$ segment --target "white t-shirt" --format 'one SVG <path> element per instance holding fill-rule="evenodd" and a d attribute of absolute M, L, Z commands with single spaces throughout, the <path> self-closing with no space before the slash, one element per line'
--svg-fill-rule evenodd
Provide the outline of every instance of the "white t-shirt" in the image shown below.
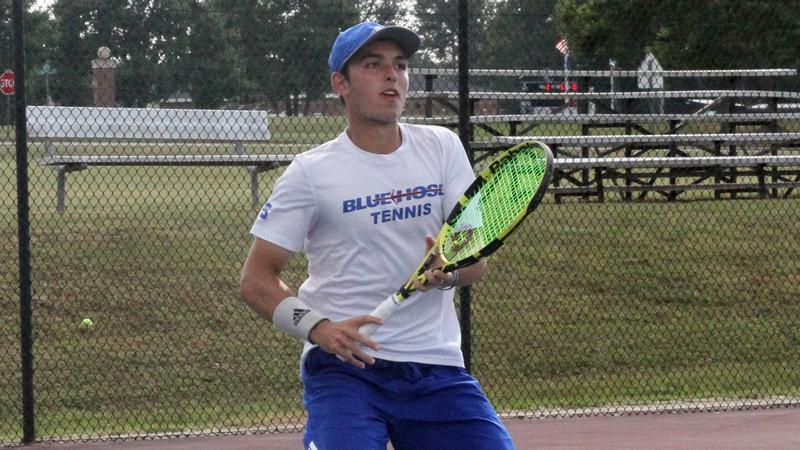
<path fill-rule="evenodd" d="M 333 140 L 296 157 L 275 184 L 272 193 L 251 229 L 252 235 L 294 252 L 303 250 L 307 258 L 309 276 L 298 290 L 298 297 L 313 309 L 335 321 L 368 314 L 381 302 L 402 286 L 421 261 L 426 249 L 425 234 L 435 236 L 462 193 L 475 178 L 461 143 L 453 132 L 441 127 L 400 124 L 402 145 L 389 155 L 381 155 L 365 151 L 354 145 L 345 132 Z M 365 350 L 376 357 L 396 361 L 408 361 L 464 367 L 460 346 L 461 336 L 453 301 L 453 291 L 433 289 L 425 293 L 415 292 L 371 337 L 382 346 L 380 351 Z M 306 342 L 304 354 L 313 346 Z"/>

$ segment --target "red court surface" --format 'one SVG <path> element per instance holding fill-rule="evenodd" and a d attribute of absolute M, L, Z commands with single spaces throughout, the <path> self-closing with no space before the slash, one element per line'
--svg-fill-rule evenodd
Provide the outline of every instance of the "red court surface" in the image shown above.
<path fill-rule="evenodd" d="M 718 450 L 751 449 L 800 449 L 800 408 L 779 408 L 747 411 L 648 414 L 644 415 L 538 419 L 510 419 L 506 421 L 518 450 L 541 449 L 690 449 Z M 24 448 L 60 450 L 65 449 L 165 449 L 169 450 L 192 449 L 232 449 L 294 450 L 302 448 L 302 437 L 299 433 L 160 439 L 70 444 L 35 444 Z"/>

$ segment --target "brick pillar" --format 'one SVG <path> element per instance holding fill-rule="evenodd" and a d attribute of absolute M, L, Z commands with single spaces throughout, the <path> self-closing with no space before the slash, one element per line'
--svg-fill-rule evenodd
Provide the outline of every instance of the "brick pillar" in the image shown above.
<path fill-rule="evenodd" d="M 118 62 L 115 58 L 111 58 L 111 50 L 107 47 L 100 47 L 97 52 L 98 58 L 92 61 L 93 77 L 92 84 L 95 106 L 106 107 L 112 107 L 116 106 L 116 85 L 115 78 Z"/>

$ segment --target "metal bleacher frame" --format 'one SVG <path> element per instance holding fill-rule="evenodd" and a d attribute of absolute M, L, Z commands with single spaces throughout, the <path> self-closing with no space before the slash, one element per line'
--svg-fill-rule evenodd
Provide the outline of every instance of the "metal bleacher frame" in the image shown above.
<path fill-rule="evenodd" d="M 794 77 L 798 72 L 793 69 L 766 69 L 762 70 L 671 70 L 655 73 L 665 78 L 722 78 L 734 89 L 650 90 L 606 92 L 512 92 L 470 91 L 469 145 L 475 160 L 479 161 L 502 149 L 525 140 L 538 140 L 551 146 L 556 157 L 555 192 L 557 201 L 564 195 L 596 196 L 602 200 L 604 190 L 622 192 L 625 199 L 630 200 L 637 190 L 643 198 L 649 192 L 661 192 L 671 200 L 683 192 L 696 189 L 714 189 L 716 198 L 727 192 L 733 198 L 740 192 L 757 192 L 759 196 L 779 196 L 779 188 L 785 188 L 784 195 L 789 195 L 800 181 L 797 169 L 786 167 L 798 165 L 795 155 L 748 164 L 752 157 L 777 157 L 785 150 L 800 147 L 800 133 L 781 131 L 781 121 L 800 119 L 800 92 L 781 90 L 741 89 L 742 80 L 753 77 L 766 78 L 772 84 L 778 77 Z M 411 69 L 411 73 L 425 77 L 425 91 L 409 91 L 409 98 L 426 102 L 425 117 L 407 117 L 406 122 L 458 127 L 457 116 L 432 117 L 430 103 L 435 102 L 455 112 L 458 91 L 434 89 L 434 78 L 445 76 L 454 77 L 459 72 L 449 69 Z M 556 113 L 506 114 L 475 115 L 475 103 L 484 100 L 532 100 L 559 100 L 576 105 L 577 114 Z M 589 71 L 472 69 L 469 77 L 518 77 L 525 76 L 580 79 L 586 86 L 591 78 L 641 76 L 637 71 Z M 693 113 L 626 113 L 632 101 L 653 99 L 704 100 L 704 106 Z M 580 134 L 555 136 L 534 132 L 541 124 L 571 124 L 580 126 Z M 698 123 L 717 124 L 719 130 L 709 133 L 683 132 L 687 126 Z M 592 134 L 596 128 L 607 129 L 620 128 L 623 133 Z M 737 183 L 738 176 L 754 176 L 758 183 Z M 737 133 L 741 126 L 758 127 L 758 132 Z M 661 177 L 669 177 L 670 183 L 666 189 L 655 181 Z M 689 185 L 678 184 L 677 179 L 689 177 Z M 475 136 L 479 127 L 489 138 Z M 605 187 L 604 181 L 623 184 Z M 617 161 L 616 165 L 605 164 L 606 159 Z M 708 163 L 709 157 L 720 164 Z M 792 108 L 784 113 L 783 105 Z M 711 185 L 704 182 L 709 179 L 715 182 Z"/>

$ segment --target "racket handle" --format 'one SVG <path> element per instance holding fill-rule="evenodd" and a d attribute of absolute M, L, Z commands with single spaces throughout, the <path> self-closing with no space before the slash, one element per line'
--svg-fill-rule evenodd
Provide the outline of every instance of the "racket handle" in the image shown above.
<path fill-rule="evenodd" d="M 376 307 L 369 315 L 385 320 L 394 313 L 395 310 L 399 307 L 400 303 L 395 294 L 393 294 Z M 359 333 L 368 337 L 372 335 L 377 329 L 379 325 L 372 323 L 362 325 L 359 329 Z"/>

